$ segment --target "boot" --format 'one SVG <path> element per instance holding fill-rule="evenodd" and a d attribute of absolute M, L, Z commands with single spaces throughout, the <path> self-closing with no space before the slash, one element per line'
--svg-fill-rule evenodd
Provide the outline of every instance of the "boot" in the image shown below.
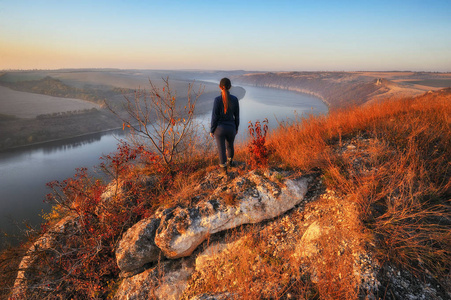
<path fill-rule="evenodd" d="M 227 166 L 231 168 L 232 167 L 234 166 L 233 158 L 228 158 L 227 161 Z"/>
<path fill-rule="evenodd" d="M 220 166 L 220 174 L 224 176 L 227 176 L 227 165 L 223 166 Z"/>

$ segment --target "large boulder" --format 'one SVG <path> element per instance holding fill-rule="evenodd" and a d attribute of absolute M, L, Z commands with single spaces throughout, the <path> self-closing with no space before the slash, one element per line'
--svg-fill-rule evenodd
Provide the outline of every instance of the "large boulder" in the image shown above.
<path fill-rule="evenodd" d="M 160 219 L 150 218 L 140 221 L 130 228 L 123 236 L 116 250 L 116 258 L 118 266 L 122 272 L 132 272 L 137 270 L 145 264 L 152 262 L 157 261 L 160 255 L 161 251 L 155 244 L 154 241 L 156 231 L 160 223 Z"/>
<path fill-rule="evenodd" d="M 166 257 L 173 259 L 188 256 L 210 235 L 228 229 L 234 228 L 243 224 L 256 223 L 278 216 L 301 202 L 307 192 L 308 179 L 304 177 L 293 179 L 286 179 L 282 184 L 256 172 L 252 172 L 218 187 L 209 198 L 192 207 L 186 208 L 178 207 L 170 211 L 163 216 L 155 237 L 155 243 L 163 252 Z"/>

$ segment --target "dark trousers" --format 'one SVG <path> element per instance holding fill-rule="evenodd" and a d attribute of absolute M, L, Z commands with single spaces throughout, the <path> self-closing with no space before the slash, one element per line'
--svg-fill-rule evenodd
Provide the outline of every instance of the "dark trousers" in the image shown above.
<path fill-rule="evenodd" d="M 232 159 L 234 156 L 234 142 L 236 134 L 236 130 L 234 126 L 220 125 L 215 129 L 214 134 L 219 153 L 220 165 L 224 167 L 227 161 L 227 157 Z M 226 154 L 227 151 L 227 156 Z"/>

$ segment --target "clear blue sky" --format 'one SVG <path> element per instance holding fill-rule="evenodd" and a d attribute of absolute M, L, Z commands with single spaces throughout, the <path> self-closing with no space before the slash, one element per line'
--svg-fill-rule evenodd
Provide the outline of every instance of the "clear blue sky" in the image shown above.
<path fill-rule="evenodd" d="M 109 0 L 105 1 L 63 0 L 0 0 L 0 69 L 44 69 L 96 67 L 159 69 L 236 69 L 269 71 L 376 70 L 404 70 L 451 71 L 451 0 L 374 1 L 370 0 L 348 1 L 296 0 L 254 1 L 239 0 L 223 1 L 206 0 L 154 1 Z"/>

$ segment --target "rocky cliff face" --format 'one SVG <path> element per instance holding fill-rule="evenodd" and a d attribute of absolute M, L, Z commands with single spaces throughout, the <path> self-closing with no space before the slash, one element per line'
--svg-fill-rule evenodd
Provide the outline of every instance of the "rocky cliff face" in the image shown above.
<path fill-rule="evenodd" d="M 376 299 L 382 291 L 382 284 L 400 285 L 398 298 L 412 296 L 412 289 L 431 299 L 447 294 L 440 288 L 430 289 L 430 283 L 421 283 L 407 272 L 392 267 L 382 270 L 379 264 L 365 248 L 358 227 L 357 208 L 353 202 L 324 189 L 319 177 L 314 174 L 301 176 L 288 171 L 268 170 L 264 172 L 255 171 L 239 176 L 234 171 L 227 180 L 215 172 L 207 175 L 196 189 L 201 191 L 209 187 L 216 187 L 212 193 L 203 193 L 189 206 L 175 206 L 159 210 L 150 218 L 141 220 L 124 233 L 116 249 L 116 262 L 121 271 L 119 287 L 113 293 L 115 299 L 211 299 L 237 299 L 256 288 L 269 298 L 283 286 L 288 287 L 303 281 L 300 269 L 310 274 L 310 282 L 324 282 L 324 268 L 334 268 L 334 261 L 347 261 L 347 269 L 338 270 L 336 279 L 357 284 L 363 298 Z M 21 299 L 32 287 L 45 285 L 33 269 L 34 260 L 39 258 L 38 252 L 50 252 L 54 243 L 64 242 L 64 232 L 77 231 L 77 217 L 67 217 L 33 245 L 22 262 L 12 298 Z M 250 291 L 231 292 L 225 288 L 213 294 L 209 293 L 208 286 L 214 277 L 216 281 L 239 280 L 239 273 L 249 269 L 256 274 L 254 281 L 246 284 Z M 274 260 L 270 265 L 281 269 L 277 278 L 267 278 L 263 276 L 269 260 Z M 290 299 L 289 289 L 284 294 Z M 328 206 L 320 204 L 327 199 Z M 104 197 L 107 202 L 108 190 Z M 327 249 L 335 249 L 330 254 Z"/>
<path fill-rule="evenodd" d="M 359 74 L 344 72 L 280 72 L 276 73 L 255 73 L 238 76 L 233 79 L 238 83 L 271 88 L 284 89 L 313 95 L 321 99 L 332 109 L 341 108 L 352 105 L 361 105 L 380 93 L 386 92 L 384 88 L 386 80 L 381 80 L 363 76 Z"/>
<path fill-rule="evenodd" d="M 306 177 L 298 177 L 282 180 L 285 176 L 277 171 L 269 171 L 265 174 L 254 172 L 235 178 L 227 180 L 215 173 L 209 174 L 197 188 L 201 190 L 207 186 L 218 186 L 212 193 L 203 195 L 192 207 L 183 207 L 179 206 L 167 208 L 158 212 L 153 217 L 140 221 L 124 233 L 116 249 L 117 264 L 124 279 L 116 295 L 116 299 L 140 299 L 145 296 L 162 294 L 161 299 L 178 299 L 186 287 L 186 282 L 194 270 L 196 255 L 192 256 L 193 252 L 212 235 L 246 224 L 258 223 L 279 216 L 304 201 L 310 179 Z M 13 294 L 19 297 L 27 292 L 34 283 L 37 287 L 42 285 L 33 269 L 34 260 L 39 259 L 39 253 L 51 252 L 55 243 L 64 242 L 64 231 L 77 231 L 77 217 L 71 216 L 62 220 L 51 230 L 31 247 L 22 261 Z M 160 281 L 152 280 L 158 272 L 158 268 L 165 270 L 164 278 L 172 284 L 165 287 Z M 101 199 L 108 202 L 110 192 L 106 191 Z M 224 199 L 235 199 L 231 202 Z M 174 291 L 174 285 L 178 286 Z"/>
<path fill-rule="evenodd" d="M 162 211 L 160 215 L 141 221 L 127 231 L 122 239 L 116 252 L 117 262 L 122 271 L 125 278 L 119 288 L 116 299 L 129 299 L 130 295 L 136 295 L 137 298 L 150 296 L 150 291 L 167 290 L 167 288 L 155 285 L 151 288 L 140 289 L 136 287 L 137 282 L 152 282 L 152 280 L 142 278 L 154 277 L 155 268 L 146 269 L 146 264 L 163 260 L 162 268 L 168 270 L 163 277 L 177 287 L 179 291 L 174 299 L 178 299 L 186 287 L 188 279 L 196 269 L 202 265 L 202 257 L 209 256 L 204 253 L 193 255 L 194 251 L 211 236 L 217 233 L 232 229 L 244 224 L 258 223 L 278 216 L 291 209 L 303 201 L 307 192 L 309 178 L 305 177 L 286 179 L 283 183 L 273 178 L 282 176 L 278 172 L 269 172 L 267 176 L 252 172 L 243 176 L 219 184 L 213 193 L 201 199 L 193 207 L 173 207 Z M 202 190 L 202 186 L 214 184 L 218 179 L 216 175 L 209 175 L 198 188 Z M 224 202 L 224 195 L 233 195 L 235 199 L 233 204 Z M 174 259 L 189 257 L 176 263 Z M 168 299 L 166 294 L 162 299 Z"/>

